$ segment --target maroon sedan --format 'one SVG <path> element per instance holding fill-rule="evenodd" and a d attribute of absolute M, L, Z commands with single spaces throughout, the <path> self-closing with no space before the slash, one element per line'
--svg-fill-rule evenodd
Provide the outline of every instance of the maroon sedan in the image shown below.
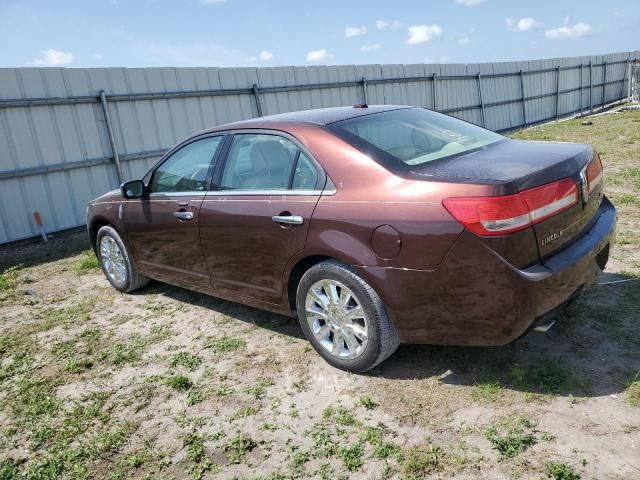
<path fill-rule="evenodd" d="M 150 278 L 298 318 L 306 337 L 321 356 L 336 367 L 355 372 L 367 371 L 392 354 L 400 342 L 457 345 L 503 345 L 533 329 L 545 331 L 553 322 L 552 312 L 577 296 L 606 265 L 616 223 L 616 210 L 604 195 L 601 159 L 589 145 L 516 141 L 462 121 L 421 108 L 361 105 L 290 113 L 240 122 L 197 133 L 172 149 L 140 180 L 128 182 L 90 203 L 87 221 L 90 237 L 107 279 L 120 291 L 129 292 L 144 286 Z"/>

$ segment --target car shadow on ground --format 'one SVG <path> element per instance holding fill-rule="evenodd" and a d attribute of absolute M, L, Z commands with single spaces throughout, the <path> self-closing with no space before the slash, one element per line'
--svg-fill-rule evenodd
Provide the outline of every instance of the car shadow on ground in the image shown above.
<path fill-rule="evenodd" d="M 630 293 L 632 303 L 640 289 L 640 279 L 629 275 L 604 273 L 599 277 L 597 286 L 592 287 L 569 308 L 558 313 L 558 323 L 547 333 L 530 333 L 513 343 L 498 347 L 465 347 L 418 345 L 402 345 L 388 360 L 364 375 L 388 379 L 409 380 L 436 378 L 443 384 L 472 386 L 493 385 L 533 394 L 551 394 L 563 396 L 586 397 L 606 396 L 621 391 L 632 374 L 640 368 L 640 360 L 637 356 L 637 339 L 628 344 L 618 334 L 610 337 L 607 330 L 599 331 L 598 322 L 608 320 L 598 317 L 601 312 L 592 305 L 605 304 L 608 312 L 621 317 L 634 314 L 627 311 Z M 304 340 L 304 336 L 296 319 L 245 306 L 163 283 L 152 282 L 149 286 L 135 293 L 139 295 L 160 294 L 177 301 L 205 308 L 215 313 L 284 335 Z M 634 320 L 630 317 L 617 319 L 625 324 Z"/>
<path fill-rule="evenodd" d="M 276 333 L 300 339 L 305 338 L 297 320 L 293 318 L 239 304 L 171 285 L 153 281 L 149 286 L 133 293 L 141 295 L 160 294 L 177 301 L 208 309 L 216 314 L 227 316 L 239 321 L 272 331 Z"/>
<path fill-rule="evenodd" d="M 413 379 L 437 377 L 442 384 L 475 386 L 498 385 L 505 388 L 536 394 L 553 394 L 562 396 L 587 397 L 604 396 L 620 392 L 640 368 L 640 358 L 637 354 L 639 346 L 637 307 L 640 303 L 640 278 L 623 274 L 604 273 L 599 276 L 597 284 L 591 287 L 569 307 L 558 312 L 556 324 L 546 333 L 531 332 L 511 344 L 498 347 L 462 347 L 415 345 L 401 345 L 395 354 L 369 374 L 391 379 Z"/>

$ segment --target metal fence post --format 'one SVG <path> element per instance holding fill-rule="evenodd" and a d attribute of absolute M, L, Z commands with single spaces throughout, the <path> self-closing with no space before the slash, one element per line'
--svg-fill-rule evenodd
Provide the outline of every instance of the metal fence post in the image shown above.
<path fill-rule="evenodd" d="M 526 99 L 524 87 L 523 73 L 521 69 L 519 72 L 519 76 L 521 89 L 521 99 L 522 109 L 523 125 L 526 129 L 527 126 L 526 111 L 526 105 L 525 107 Z"/>
<path fill-rule="evenodd" d="M 627 60 L 628 79 L 627 80 L 627 93 L 628 91 L 627 98 L 627 102 L 631 102 L 632 86 L 632 81 L 631 68 L 632 64 L 630 60 Z M 624 82 L 623 85 L 624 87 Z"/>
<path fill-rule="evenodd" d="M 593 73 L 592 62 L 590 59 L 589 64 L 589 97 L 590 113 L 593 113 L 593 83 L 592 79 Z"/>
<path fill-rule="evenodd" d="M 555 114 L 555 118 L 556 122 L 558 120 L 559 110 L 559 106 L 560 84 L 560 66 L 557 66 L 556 71 L 556 95 Z"/>
<path fill-rule="evenodd" d="M 606 94 L 606 85 L 607 61 L 603 62 L 603 76 L 602 93 L 602 97 L 601 108 L 604 108 L 606 97 L 605 92 Z"/>
<path fill-rule="evenodd" d="M 107 101 L 106 96 L 104 90 L 100 90 L 99 94 L 100 100 L 102 107 L 106 125 L 109 140 L 112 152 L 112 155 L 117 176 L 120 183 L 124 182 L 121 166 L 114 135 L 111 121 L 108 109 Z"/>
<path fill-rule="evenodd" d="M 582 111 L 582 106 L 583 86 L 583 65 L 581 62 L 580 67 L 579 88 L 579 96 L 578 107 L 575 112 L 580 112 L 581 115 Z"/>
<path fill-rule="evenodd" d="M 482 81 L 480 72 L 478 72 L 477 77 L 477 82 L 480 104 L 481 110 L 482 126 L 486 128 L 486 120 L 484 103 L 483 98 Z"/>
<path fill-rule="evenodd" d="M 623 73 L 623 77 L 621 82 L 621 86 L 619 99 L 622 103 L 622 101 L 624 97 L 624 88 L 627 77 L 627 65 L 625 65 L 625 68 Z"/>
<path fill-rule="evenodd" d="M 260 90 L 257 84 L 255 83 L 254 83 L 252 88 L 257 110 L 258 116 L 261 117 L 263 116 L 263 112 L 262 107 L 260 95 Z"/>
<path fill-rule="evenodd" d="M 368 100 L 367 81 L 366 76 L 363 76 L 361 82 L 362 82 L 363 92 L 363 103 L 366 105 L 368 105 Z"/>
<path fill-rule="evenodd" d="M 436 73 L 433 73 L 432 78 L 432 86 L 433 106 L 433 110 L 437 112 L 437 103 L 436 99 L 437 97 L 436 78 Z"/>

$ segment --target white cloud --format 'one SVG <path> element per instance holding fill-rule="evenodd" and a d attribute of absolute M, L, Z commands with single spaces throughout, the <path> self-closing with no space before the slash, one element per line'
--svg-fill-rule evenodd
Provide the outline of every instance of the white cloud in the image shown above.
<path fill-rule="evenodd" d="M 360 50 L 363 52 L 368 52 L 376 50 L 381 48 L 381 44 L 379 43 L 374 43 L 376 44 L 363 45 Z"/>
<path fill-rule="evenodd" d="M 366 34 L 367 30 L 366 26 L 361 26 L 359 27 L 346 27 L 344 31 L 344 35 L 346 38 L 350 38 Z"/>
<path fill-rule="evenodd" d="M 512 18 L 506 18 L 507 28 L 512 31 L 523 32 L 531 30 L 537 26 L 537 23 L 535 19 L 531 17 L 524 17 L 516 21 Z"/>
<path fill-rule="evenodd" d="M 545 38 L 556 39 L 579 38 L 588 35 L 592 33 L 592 28 L 590 25 L 582 23 L 576 23 L 573 27 L 565 26 L 547 30 L 545 32 Z"/>
<path fill-rule="evenodd" d="M 250 63 L 254 63 L 258 61 L 262 62 L 266 62 L 271 60 L 274 56 L 272 52 L 264 50 L 264 51 L 259 52 L 261 53 L 257 56 L 253 56 L 246 58 L 246 61 Z"/>
<path fill-rule="evenodd" d="M 428 42 L 440 36 L 444 32 L 439 26 L 434 24 L 429 26 L 425 25 L 409 26 L 408 29 L 409 38 L 405 41 L 409 45 L 416 45 Z"/>
<path fill-rule="evenodd" d="M 470 39 L 468 36 L 464 36 L 466 37 L 463 37 L 458 40 L 458 44 L 461 45 L 466 45 L 470 43 Z"/>
<path fill-rule="evenodd" d="M 484 2 L 486 0 L 454 0 L 457 2 L 455 3 L 461 4 L 467 6 L 473 6 L 478 5 Z"/>
<path fill-rule="evenodd" d="M 308 52 L 307 55 L 307 61 L 310 62 L 318 62 L 326 60 L 332 57 L 333 55 L 329 53 L 326 49 L 321 49 L 317 50 L 313 50 Z"/>
<path fill-rule="evenodd" d="M 376 29 L 381 30 L 393 30 L 397 29 L 401 27 L 401 22 L 397 21 L 399 20 L 388 21 L 382 20 L 380 19 L 375 22 L 375 25 Z"/>
<path fill-rule="evenodd" d="M 49 49 L 41 52 L 43 56 L 42 58 L 36 59 L 31 63 L 36 66 L 42 66 L 46 67 L 57 66 L 64 66 L 73 63 L 74 59 L 73 53 L 69 52 L 64 52 L 53 49 Z"/>
<path fill-rule="evenodd" d="M 200 0 L 199 4 L 200 3 L 202 5 L 210 5 L 226 3 L 227 0 Z"/>
<path fill-rule="evenodd" d="M 91 58 L 94 60 L 98 61 L 102 61 L 104 58 L 104 56 L 102 54 L 98 53 L 94 53 Z"/>

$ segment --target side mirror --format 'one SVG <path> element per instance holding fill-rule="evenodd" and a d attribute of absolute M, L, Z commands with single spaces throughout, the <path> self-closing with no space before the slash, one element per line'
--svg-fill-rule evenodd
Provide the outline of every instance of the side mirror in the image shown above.
<path fill-rule="evenodd" d="M 145 192 L 145 183 L 141 180 L 134 180 L 127 182 L 123 183 L 120 188 L 122 193 L 123 197 L 127 199 L 140 198 L 144 196 Z"/>

